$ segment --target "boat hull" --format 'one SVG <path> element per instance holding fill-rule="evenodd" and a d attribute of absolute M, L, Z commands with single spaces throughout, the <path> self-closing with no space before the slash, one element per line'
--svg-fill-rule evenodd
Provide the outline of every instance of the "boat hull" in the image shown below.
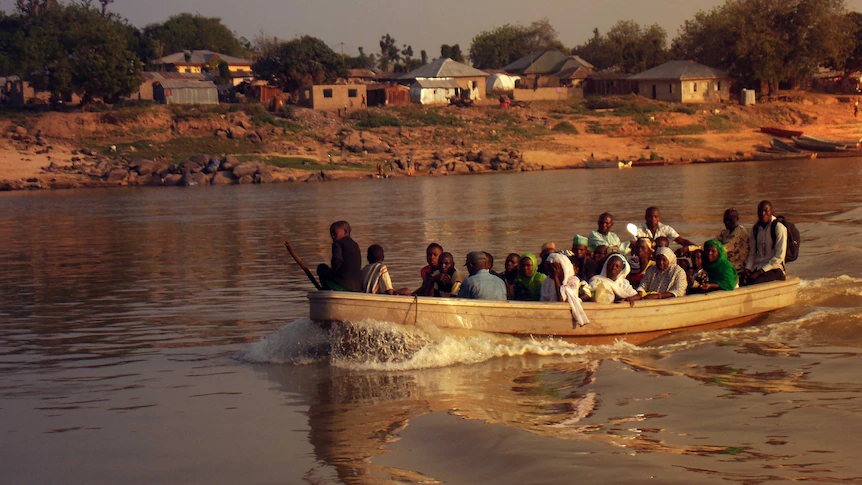
<path fill-rule="evenodd" d="M 575 325 L 568 304 L 531 302 L 469 300 L 445 298 L 413 297 L 337 292 L 310 292 L 310 319 L 324 325 L 371 319 L 405 325 L 430 324 L 440 328 L 470 330 L 523 337 L 548 336 L 587 343 L 612 341 L 621 338 L 633 343 L 642 343 L 676 331 L 703 328 L 720 328 L 747 323 L 771 311 L 795 304 L 799 278 L 741 288 L 731 292 L 720 291 L 671 299 L 637 301 L 635 305 L 584 303 L 584 308 L 591 322 L 586 326 Z"/>
<path fill-rule="evenodd" d="M 802 131 L 783 129 L 784 128 L 762 126 L 760 129 L 761 132 L 775 136 L 784 138 L 799 137 L 803 135 Z"/>

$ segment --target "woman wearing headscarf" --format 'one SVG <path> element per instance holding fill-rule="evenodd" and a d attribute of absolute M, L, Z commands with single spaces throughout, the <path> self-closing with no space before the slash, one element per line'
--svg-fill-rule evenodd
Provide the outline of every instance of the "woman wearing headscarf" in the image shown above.
<path fill-rule="evenodd" d="M 700 290 L 703 292 L 718 290 L 731 291 L 738 286 L 738 274 L 735 268 L 728 258 L 723 244 L 717 239 L 713 239 L 704 243 L 703 256 L 703 267 L 706 271 L 708 275 L 708 283 L 700 285 Z"/>
<path fill-rule="evenodd" d="M 594 301 L 601 303 L 612 303 L 615 301 L 626 300 L 638 296 L 637 292 L 626 278 L 630 271 L 630 267 L 628 262 L 624 256 L 620 254 L 612 254 L 607 258 L 599 275 L 594 276 L 590 281 L 590 285 L 593 290 L 594 297 Z"/>
<path fill-rule="evenodd" d="M 525 253 L 521 255 L 519 262 L 517 279 L 515 285 L 515 299 L 522 301 L 540 301 L 542 284 L 546 278 L 546 275 L 538 271 L 539 268 L 537 259 L 535 255 L 531 253 Z"/>
<path fill-rule="evenodd" d="M 645 274 L 637 290 L 642 299 L 661 299 L 685 296 L 687 287 L 687 278 L 684 270 L 677 263 L 677 259 L 672 250 L 666 247 L 661 247 L 656 250 L 655 265 L 649 268 Z"/>
<path fill-rule="evenodd" d="M 569 303 L 574 318 L 579 327 L 588 324 L 589 320 L 581 305 L 581 299 L 579 298 L 580 282 L 574 271 L 574 267 L 568 257 L 559 253 L 553 253 L 546 258 L 546 268 L 549 272 L 548 276 L 542 284 L 541 291 L 541 302 L 554 302 L 563 301 Z"/>

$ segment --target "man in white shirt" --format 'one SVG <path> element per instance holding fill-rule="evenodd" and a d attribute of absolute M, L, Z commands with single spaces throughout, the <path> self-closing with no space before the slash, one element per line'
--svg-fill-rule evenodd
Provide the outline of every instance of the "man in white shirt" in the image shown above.
<path fill-rule="evenodd" d="M 776 220 L 771 202 L 764 200 L 759 203 L 757 209 L 758 221 L 752 228 L 752 232 L 749 239 L 749 253 L 743 273 L 743 284 L 748 285 L 786 279 L 785 270 L 785 261 L 787 241 L 787 231 L 784 225 Z M 773 224 L 774 226 L 774 240 L 773 237 Z"/>
<path fill-rule="evenodd" d="M 665 237 L 683 246 L 694 246 L 695 244 L 679 235 L 673 228 L 660 222 L 660 213 L 658 207 L 648 207 L 645 213 L 645 222 L 638 227 L 638 239 L 643 238 L 649 239 L 654 242 L 656 238 Z"/>

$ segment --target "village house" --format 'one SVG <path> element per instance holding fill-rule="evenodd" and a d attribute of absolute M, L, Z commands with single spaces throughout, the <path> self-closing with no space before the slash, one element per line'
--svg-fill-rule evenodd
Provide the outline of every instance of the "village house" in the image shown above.
<path fill-rule="evenodd" d="M 214 75 L 204 72 L 193 73 L 179 72 L 148 72 L 141 73 L 143 80 L 137 91 L 127 98 L 133 100 L 151 101 L 155 100 L 154 93 L 154 84 L 165 81 L 214 81 Z"/>
<path fill-rule="evenodd" d="M 671 102 L 692 103 L 728 101 L 730 97 L 730 77 L 723 71 L 690 61 L 684 60 L 670 61 L 641 73 L 628 77 L 628 80 L 637 82 L 639 95 L 652 99 Z"/>
<path fill-rule="evenodd" d="M 49 91 L 41 91 L 34 88 L 28 82 L 23 80 L 18 76 L 0 77 L 0 103 L 12 105 L 37 104 L 50 104 L 52 96 Z M 81 102 L 80 96 L 74 93 L 67 93 L 55 101 L 62 103 L 67 103 L 76 104 Z"/>
<path fill-rule="evenodd" d="M 584 94 L 587 96 L 600 96 L 623 95 L 631 94 L 637 92 L 638 83 L 629 79 L 629 74 L 611 71 L 591 72 L 587 77 L 584 88 Z"/>
<path fill-rule="evenodd" d="M 167 69 L 183 73 L 200 73 L 209 70 L 213 75 L 218 75 L 217 65 L 222 61 L 226 62 L 231 75 L 231 83 L 234 87 L 244 81 L 251 81 L 254 77 L 251 68 L 253 60 L 240 58 L 218 53 L 208 50 L 187 50 L 166 56 L 151 62 L 155 65 L 162 66 Z"/>
<path fill-rule="evenodd" d="M 373 71 L 369 69 L 348 69 L 348 74 L 346 80 L 348 84 L 371 84 L 377 82 L 376 80 L 377 74 Z"/>
<path fill-rule="evenodd" d="M 364 108 L 363 104 L 367 104 L 367 86 L 363 84 L 332 84 L 328 85 L 314 85 L 302 87 L 297 94 L 297 104 L 311 109 L 325 111 L 342 111 L 340 110 L 353 111 L 359 109 Z"/>
<path fill-rule="evenodd" d="M 380 106 L 389 106 L 410 104 L 411 101 L 409 88 L 398 84 L 384 84 L 371 84 L 367 86 L 367 104 L 369 107 Z"/>
<path fill-rule="evenodd" d="M 423 104 L 439 104 L 448 103 L 450 97 L 462 97 L 466 99 L 477 100 L 485 98 L 486 80 L 488 73 L 448 58 L 441 58 L 401 76 L 400 81 L 413 81 L 410 85 L 410 95 L 413 102 Z"/>
<path fill-rule="evenodd" d="M 210 81 L 196 81 L 166 80 L 157 82 L 153 84 L 153 95 L 156 102 L 163 104 L 187 104 L 200 105 L 219 104 L 219 94 L 216 85 Z"/>
<path fill-rule="evenodd" d="M 578 56 L 566 54 L 556 49 L 548 49 L 533 52 L 501 68 L 507 73 L 520 76 L 521 80 L 516 87 L 521 88 L 554 87 L 567 86 L 576 86 L 581 81 L 594 69 L 593 65 Z"/>

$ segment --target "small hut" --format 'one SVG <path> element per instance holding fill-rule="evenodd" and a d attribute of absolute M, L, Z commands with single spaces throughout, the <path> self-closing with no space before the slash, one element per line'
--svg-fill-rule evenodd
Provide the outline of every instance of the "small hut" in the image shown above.
<path fill-rule="evenodd" d="M 218 104 L 219 101 L 218 90 L 215 84 L 210 81 L 162 81 L 153 84 L 153 96 L 156 102 L 163 104 L 192 104 L 197 105 Z"/>

